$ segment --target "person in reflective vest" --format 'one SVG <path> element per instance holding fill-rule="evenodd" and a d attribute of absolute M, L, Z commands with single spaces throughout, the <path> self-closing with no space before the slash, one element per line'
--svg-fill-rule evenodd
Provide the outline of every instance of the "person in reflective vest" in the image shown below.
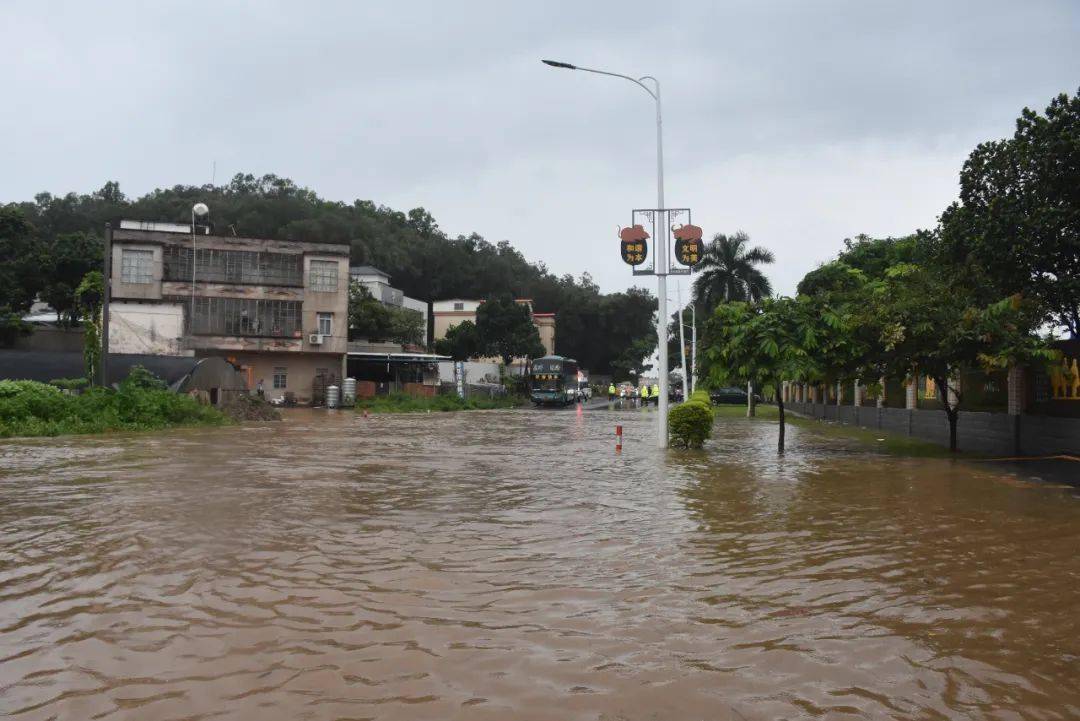
<path fill-rule="evenodd" d="M 643 407 L 647 405 L 649 400 L 649 388 L 647 384 L 643 384 L 640 389 L 640 398 L 641 406 Z"/>
<path fill-rule="evenodd" d="M 608 394 L 609 402 L 614 401 L 617 392 L 616 387 L 612 381 L 608 388 Z"/>
<path fill-rule="evenodd" d="M 660 392 L 659 388 L 657 384 L 653 384 L 651 390 L 651 396 L 653 400 L 654 404 L 659 405 L 659 396 Z"/>

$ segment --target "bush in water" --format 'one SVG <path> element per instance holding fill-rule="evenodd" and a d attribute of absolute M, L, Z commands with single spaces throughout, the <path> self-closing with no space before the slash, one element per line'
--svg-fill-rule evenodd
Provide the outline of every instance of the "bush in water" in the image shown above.
<path fill-rule="evenodd" d="M 669 412 L 669 436 L 672 446 L 687 448 L 701 448 L 705 440 L 710 436 L 713 423 L 713 411 L 708 405 L 697 400 L 693 399 L 687 402 L 672 407 Z"/>

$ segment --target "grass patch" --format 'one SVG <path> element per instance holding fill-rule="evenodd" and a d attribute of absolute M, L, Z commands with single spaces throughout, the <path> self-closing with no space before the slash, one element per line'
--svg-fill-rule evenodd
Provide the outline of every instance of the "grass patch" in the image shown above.
<path fill-rule="evenodd" d="M 805 429 L 823 437 L 853 440 L 890 455 L 914 457 L 967 457 L 971 455 L 962 452 L 952 453 L 945 447 L 929 441 L 917 438 L 892 434 L 876 429 L 868 429 L 857 426 L 843 425 L 834 421 L 825 421 L 797 416 L 788 411 L 785 415 L 786 424 Z M 757 404 L 755 418 L 746 419 L 746 405 L 725 404 L 713 406 L 715 418 L 744 419 L 750 421 L 762 421 L 777 422 L 780 416 L 776 405 Z"/>
<path fill-rule="evenodd" d="M 469 410 L 484 410 L 510 408 L 521 405 L 521 399 L 511 396 L 492 398 L 481 396 L 462 399 L 455 395 L 443 394 L 430 397 L 399 393 L 390 395 L 356 399 L 355 410 L 374 413 L 402 413 L 447 412 Z"/>
<path fill-rule="evenodd" d="M 123 381 L 117 390 L 93 388 L 77 395 L 65 392 L 57 386 L 29 381 L 0 380 L 0 437 L 31 436 L 48 436 L 125 431 L 155 430 L 184 425 L 224 425 L 230 420 L 215 408 L 203 405 L 191 397 L 174 393 L 137 376 Z"/>

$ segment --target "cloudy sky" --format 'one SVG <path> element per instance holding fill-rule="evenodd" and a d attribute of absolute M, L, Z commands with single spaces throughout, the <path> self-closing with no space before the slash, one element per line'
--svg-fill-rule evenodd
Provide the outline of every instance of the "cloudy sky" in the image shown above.
<path fill-rule="evenodd" d="M 249 2 L 71 3 L 6 1 L 0 8 L 6 46 L 1 61 L 6 107 L 0 118 L 0 201 L 29 199 L 40 190 L 87 192 L 112 179 L 130 196 L 175 183 L 209 183 L 214 162 L 218 183 L 238 172 L 278 173 L 335 200 L 370 199 L 402 210 L 424 205 L 450 234 L 476 231 L 493 241 L 509 239 L 529 257 L 560 273 L 589 271 L 605 290 L 624 288 L 635 280 L 617 258 L 616 227 L 628 223 L 631 208 L 655 205 L 655 119 L 649 96 L 626 81 L 545 67 L 543 57 L 635 75 L 653 74 L 663 82 L 667 205 L 690 207 L 707 234 L 744 230 L 778 256 L 770 274 L 778 291 L 790 293 L 803 273 L 835 254 L 848 235 L 900 235 L 930 225 L 957 193 L 957 171 L 975 143 L 1011 134 L 1014 119 L 1025 105 L 1042 109 L 1054 94 L 1080 87 L 1080 1 L 822 2 L 567 3 Z"/>

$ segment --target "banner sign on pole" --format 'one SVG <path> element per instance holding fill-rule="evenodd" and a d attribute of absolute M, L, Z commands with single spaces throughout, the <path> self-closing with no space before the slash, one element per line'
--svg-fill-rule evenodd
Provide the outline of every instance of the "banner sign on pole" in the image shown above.
<path fill-rule="evenodd" d="M 641 225 L 637 224 L 630 227 L 620 229 L 619 233 L 621 254 L 624 262 L 632 266 L 637 266 L 645 262 L 648 255 L 648 240 L 650 236 Z"/>
<path fill-rule="evenodd" d="M 689 275 L 702 258 L 704 251 L 701 228 L 691 224 L 691 211 L 687 208 L 672 208 L 668 209 L 634 209 L 630 226 L 619 230 L 621 256 L 624 262 L 632 266 L 634 275 L 655 275 L 661 273 L 668 275 Z M 667 268 L 656 269 L 655 260 L 661 248 L 665 250 Z M 648 252 L 648 240 L 651 236 L 656 245 L 651 258 Z"/>

